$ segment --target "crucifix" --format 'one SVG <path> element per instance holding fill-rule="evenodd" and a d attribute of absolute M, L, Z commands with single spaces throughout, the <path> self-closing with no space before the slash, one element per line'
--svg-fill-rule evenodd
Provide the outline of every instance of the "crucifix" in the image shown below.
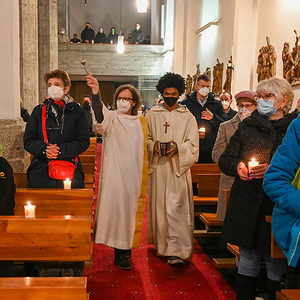
<path fill-rule="evenodd" d="M 165 126 L 165 133 L 167 133 L 167 127 L 170 126 L 168 122 L 166 120 L 166 123 L 162 125 Z"/>

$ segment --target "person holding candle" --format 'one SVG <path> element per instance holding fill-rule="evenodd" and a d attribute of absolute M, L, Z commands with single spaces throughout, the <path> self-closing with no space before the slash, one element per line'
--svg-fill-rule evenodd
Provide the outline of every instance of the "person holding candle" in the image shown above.
<path fill-rule="evenodd" d="M 47 99 L 43 102 L 46 107 L 46 131 L 48 139 L 48 146 L 44 139 L 42 129 L 43 128 L 42 115 L 42 104 L 35 107 L 27 123 L 25 133 L 23 138 L 24 142 L 24 149 L 34 156 L 27 171 L 29 188 L 63 188 L 63 181 L 51 178 L 48 174 L 48 162 L 55 159 L 73 162 L 76 156 L 84 152 L 89 146 L 90 142 L 87 121 L 83 109 L 69 94 L 71 83 L 69 76 L 64 70 L 56 69 L 45 74 L 44 78 L 48 91 Z M 78 161 L 72 181 L 72 188 L 84 188 L 84 172 L 78 157 Z"/>
<path fill-rule="evenodd" d="M 218 133 L 214 147 L 212 151 L 212 157 L 215 163 L 218 163 L 220 157 L 226 148 L 229 142 L 231 137 L 235 132 L 240 124 L 246 117 L 250 116 L 252 112 L 256 109 L 257 103 L 255 97 L 255 93 L 249 90 L 243 90 L 235 95 L 235 98 L 238 109 L 238 113 L 232 118 L 230 120 L 220 124 Z M 217 214 L 217 219 L 224 222 L 226 208 L 225 205 L 225 195 L 222 189 L 230 189 L 234 181 L 234 177 L 228 176 L 222 172 L 221 175 L 219 189 L 218 197 Z"/>
<path fill-rule="evenodd" d="M 276 150 L 281 143 L 289 125 L 297 116 L 298 112 L 288 113 L 292 105 L 294 96 L 291 86 L 285 79 L 278 77 L 273 77 L 259 82 L 256 92 L 257 104 L 257 110 L 253 111 L 251 115 L 242 121 L 237 129 L 219 160 L 219 165 L 222 172 L 229 176 L 235 177 L 232 187 L 221 236 L 222 241 L 231 243 L 240 247 L 240 257 L 236 287 L 237 299 L 255 299 L 256 282 L 260 269 L 262 256 L 266 263 L 268 280 L 267 284 L 268 294 L 268 299 L 274 299 L 281 275 L 286 271 L 286 260 L 274 259 L 270 256 L 271 242 L 271 226 L 266 220 L 266 215 L 272 214 L 274 204 L 264 191 L 262 187 L 263 178 L 273 156 Z M 260 164 L 249 171 L 248 164 L 253 158 Z"/>
<path fill-rule="evenodd" d="M 131 256 L 131 250 L 134 241 L 135 223 L 139 197 L 141 192 L 144 161 L 144 137 L 143 130 L 145 118 L 137 111 L 141 103 L 139 94 L 135 87 L 129 84 L 120 86 L 116 91 L 114 97 L 114 106 L 116 109 L 112 111 L 108 110 L 101 100 L 98 80 L 89 73 L 86 77 L 88 86 L 92 88 L 92 105 L 97 123 L 93 126 L 95 131 L 103 136 L 103 144 L 96 217 L 96 221 L 94 238 L 96 243 L 101 243 L 114 248 L 115 257 L 114 262 L 120 269 L 127 270 L 131 270 L 131 264 L 129 260 Z"/>

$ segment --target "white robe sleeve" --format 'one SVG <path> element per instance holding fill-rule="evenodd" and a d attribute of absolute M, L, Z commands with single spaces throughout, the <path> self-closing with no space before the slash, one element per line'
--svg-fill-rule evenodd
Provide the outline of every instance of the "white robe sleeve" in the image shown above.
<path fill-rule="evenodd" d="M 177 144 L 178 148 L 178 153 L 171 158 L 173 167 L 175 173 L 178 177 L 185 173 L 193 165 L 197 162 L 199 154 L 199 137 L 197 125 L 195 118 L 191 118 L 186 127 L 186 134 L 185 141 L 181 144 Z"/>
<path fill-rule="evenodd" d="M 149 164 L 148 169 L 148 173 L 149 175 L 153 173 L 157 167 L 159 158 L 153 153 L 155 141 L 154 141 L 152 136 L 151 135 L 151 118 L 148 118 L 147 114 L 146 117 L 148 125 L 148 139 L 147 144 L 148 158 Z"/>
<path fill-rule="evenodd" d="M 93 126 L 94 132 L 104 136 L 105 137 L 107 136 L 110 131 L 112 127 L 112 125 L 116 117 L 114 112 L 108 110 L 104 103 L 102 103 L 102 111 L 104 118 L 102 123 L 98 123 L 96 119 L 94 118 Z"/>

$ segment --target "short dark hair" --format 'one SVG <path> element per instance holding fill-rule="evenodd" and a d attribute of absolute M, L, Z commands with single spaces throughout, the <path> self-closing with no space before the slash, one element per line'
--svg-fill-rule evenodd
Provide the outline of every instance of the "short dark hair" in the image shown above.
<path fill-rule="evenodd" d="M 114 101 L 113 108 L 115 109 L 117 108 L 116 101 L 119 95 L 122 91 L 127 89 L 128 90 L 131 92 L 133 100 L 136 104 L 136 105 L 132 107 L 131 115 L 137 115 L 138 113 L 138 108 L 140 107 L 141 103 L 140 97 L 139 93 L 135 87 L 129 84 L 124 84 L 126 85 L 120 85 L 122 86 L 118 87 L 114 95 Z"/>
<path fill-rule="evenodd" d="M 86 95 L 82 98 L 87 98 L 88 97 L 91 101 L 92 99 L 90 95 Z"/>
<path fill-rule="evenodd" d="M 201 80 L 208 82 L 212 81 L 211 80 L 210 77 L 205 74 L 202 74 L 198 76 L 197 79 L 197 83 Z"/>
<path fill-rule="evenodd" d="M 185 90 L 185 80 L 180 74 L 170 73 L 172 72 L 167 72 L 165 75 L 160 78 L 156 86 L 156 88 L 161 95 L 162 95 L 165 89 L 170 87 L 175 88 L 178 90 L 179 95 L 183 94 Z"/>
<path fill-rule="evenodd" d="M 89 24 L 90 26 L 90 22 L 86 22 L 85 24 Z"/>
<path fill-rule="evenodd" d="M 223 91 L 220 96 L 223 94 L 229 94 L 231 101 L 232 99 L 232 94 L 230 92 L 224 91 Z"/>

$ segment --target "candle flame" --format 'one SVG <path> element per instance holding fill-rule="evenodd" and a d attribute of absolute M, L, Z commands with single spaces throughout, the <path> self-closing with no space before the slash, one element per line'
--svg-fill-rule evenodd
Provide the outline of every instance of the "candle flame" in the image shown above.
<path fill-rule="evenodd" d="M 68 183 L 70 181 L 68 177 L 66 180 Z"/>
<path fill-rule="evenodd" d="M 252 158 L 252 162 L 255 162 L 255 158 Z"/>
<path fill-rule="evenodd" d="M 28 206 L 31 206 L 31 203 L 29 201 L 27 202 Z"/>

